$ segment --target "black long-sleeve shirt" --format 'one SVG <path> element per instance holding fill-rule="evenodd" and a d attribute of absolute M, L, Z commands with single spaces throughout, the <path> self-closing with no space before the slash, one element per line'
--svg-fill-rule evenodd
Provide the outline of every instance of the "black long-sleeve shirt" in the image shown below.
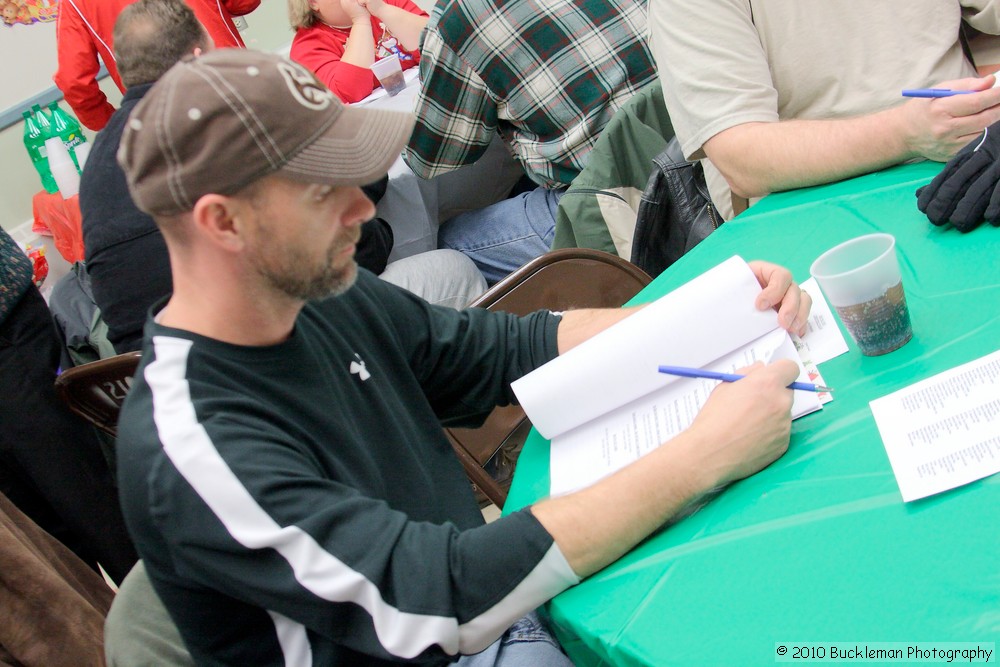
<path fill-rule="evenodd" d="M 578 580 L 550 536 L 527 509 L 485 526 L 462 469 L 440 425 L 476 425 L 497 405 L 513 401 L 509 383 L 556 355 L 557 318 L 543 312 L 524 318 L 476 309 L 460 311 L 435 307 L 361 270 L 357 284 L 344 295 L 305 306 L 288 341 L 269 347 L 237 347 L 149 322 L 142 363 L 121 415 L 118 444 L 120 490 L 127 520 L 151 577 L 197 662 L 206 665 L 383 665 L 409 660 L 437 665 L 487 647 L 516 619 Z"/>

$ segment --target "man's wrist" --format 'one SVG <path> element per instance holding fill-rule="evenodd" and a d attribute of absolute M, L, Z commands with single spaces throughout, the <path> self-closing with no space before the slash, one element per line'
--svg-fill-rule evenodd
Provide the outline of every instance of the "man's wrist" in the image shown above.
<path fill-rule="evenodd" d="M 682 473 L 676 476 L 679 489 L 683 497 L 690 500 L 701 496 L 722 484 L 722 478 L 717 468 L 703 453 L 712 449 L 711 444 L 707 440 L 702 427 L 694 424 L 680 434 L 654 451 L 659 452 L 669 461 L 668 465 Z"/>
<path fill-rule="evenodd" d="M 920 100 L 908 100 L 902 104 L 873 114 L 871 118 L 886 145 L 886 154 L 898 164 L 916 158 L 925 159 L 924 152 L 919 144 L 921 135 L 917 123 L 912 117 L 914 103 L 920 104 Z"/>

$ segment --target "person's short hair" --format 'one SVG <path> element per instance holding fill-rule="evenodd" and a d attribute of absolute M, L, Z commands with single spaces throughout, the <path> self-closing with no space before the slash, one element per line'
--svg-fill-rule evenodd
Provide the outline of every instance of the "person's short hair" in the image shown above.
<path fill-rule="evenodd" d="M 310 5 L 309 0 L 288 0 L 287 2 L 289 19 L 292 29 L 296 30 L 312 27 L 318 21 L 318 17 Z"/>
<path fill-rule="evenodd" d="M 134 85 L 154 82 L 184 56 L 199 48 L 207 50 L 211 47 L 210 38 L 192 10 L 181 0 L 140 0 L 124 8 L 116 20 L 113 36 L 114 50 L 118 69 L 123 85 L 127 88 Z"/>
<path fill-rule="evenodd" d="M 309 69 L 278 55 L 245 49 L 218 49 L 200 57 L 185 57 L 158 80 L 133 110 L 125 126 L 117 158 L 123 168 L 132 198 L 138 208 L 157 219 L 191 211 L 202 196 L 213 194 L 231 196 L 272 173 L 300 182 L 338 186 L 361 186 L 380 179 L 398 157 L 410 135 L 414 121 L 412 113 L 344 105 Z"/>

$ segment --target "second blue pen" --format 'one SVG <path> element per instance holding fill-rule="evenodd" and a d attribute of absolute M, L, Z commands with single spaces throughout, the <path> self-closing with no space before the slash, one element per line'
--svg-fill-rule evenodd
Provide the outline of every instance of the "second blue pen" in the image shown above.
<path fill-rule="evenodd" d="M 969 94 L 982 91 L 961 90 L 957 90 L 941 88 L 926 88 L 924 89 L 906 89 L 902 91 L 902 96 L 906 97 L 925 98 L 941 98 L 964 94 Z"/>

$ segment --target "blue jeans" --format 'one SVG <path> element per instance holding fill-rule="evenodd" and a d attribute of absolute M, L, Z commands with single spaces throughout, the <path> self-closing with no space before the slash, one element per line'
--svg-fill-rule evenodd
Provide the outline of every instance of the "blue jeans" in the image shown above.
<path fill-rule="evenodd" d="M 438 234 L 438 247 L 457 250 L 470 256 L 491 286 L 524 264 L 548 251 L 553 240 L 557 205 L 564 191 L 540 187 L 478 210 L 460 214 L 441 225 Z"/>
<path fill-rule="evenodd" d="M 478 654 L 463 656 L 456 664 L 461 667 L 573 667 L 572 663 L 562 651 L 557 642 L 542 623 L 536 612 L 531 612 L 516 622 L 495 642 Z"/>

